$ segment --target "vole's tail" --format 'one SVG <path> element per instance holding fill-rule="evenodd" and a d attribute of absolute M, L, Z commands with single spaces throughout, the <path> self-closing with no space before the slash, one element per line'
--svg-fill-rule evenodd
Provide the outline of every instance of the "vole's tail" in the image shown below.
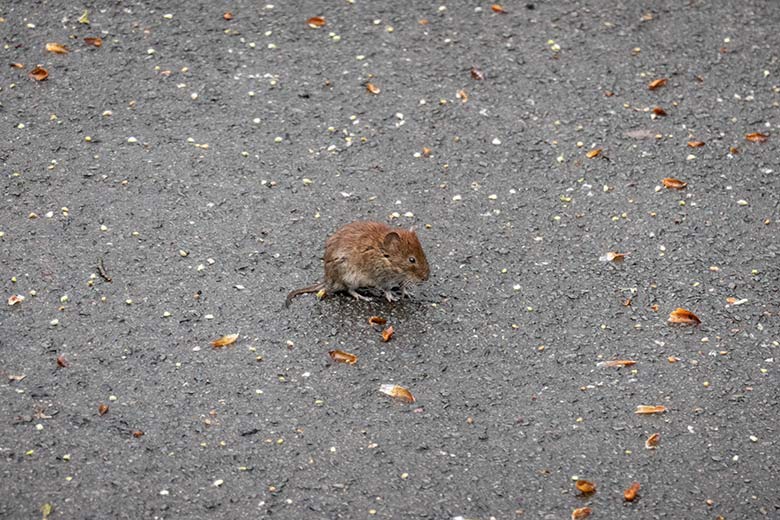
<path fill-rule="evenodd" d="M 319 283 L 306 287 L 291 291 L 287 296 L 285 302 L 284 307 L 288 308 L 292 300 L 292 299 L 302 294 L 316 293 L 326 288 L 324 282 L 319 282 Z"/>

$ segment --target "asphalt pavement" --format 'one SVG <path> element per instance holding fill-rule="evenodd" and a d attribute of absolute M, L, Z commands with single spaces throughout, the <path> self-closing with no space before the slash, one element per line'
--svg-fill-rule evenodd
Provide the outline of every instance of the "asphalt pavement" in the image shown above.
<path fill-rule="evenodd" d="M 52 2 L 27 0 L 0 5 L 0 187 L 0 519 L 107 519 L 279 518 L 284 519 L 569 519 L 575 509 L 590 508 L 593 519 L 755 519 L 780 517 L 779 364 L 780 349 L 780 3 L 715 1 L 429 2 L 327 1 Z M 346 295 L 302 296 L 282 310 L 286 292 L 321 279 L 324 239 L 342 225 L 361 218 L 417 230 L 432 270 L 413 300 L 359 302 Z M 380 393 L 381 385 L 401 385 L 414 396 L 414 403 Z M 354 364 L 336 362 L 327 354 L 334 349 L 358 356 Z M 682 324 L 668 321 L 678 307 L 695 314 Z M 210 342 L 237 333 L 235 342 L 215 349 Z M 593 482 L 596 492 L 581 493 L 576 480 Z M 632 502 L 623 496 L 634 481 L 641 487 Z M 395 334 L 385 343 L 380 332 L 390 325 Z M 369 325 L 371 315 L 387 319 L 386 325 Z"/>

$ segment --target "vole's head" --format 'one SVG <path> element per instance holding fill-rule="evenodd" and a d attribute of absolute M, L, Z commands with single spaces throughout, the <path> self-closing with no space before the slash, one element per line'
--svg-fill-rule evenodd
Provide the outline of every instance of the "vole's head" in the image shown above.
<path fill-rule="evenodd" d="M 414 229 L 387 232 L 384 238 L 382 248 L 385 256 L 393 269 L 399 276 L 404 284 L 411 283 L 419 283 L 428 280 L 430 271 L 427 259 Z"/>

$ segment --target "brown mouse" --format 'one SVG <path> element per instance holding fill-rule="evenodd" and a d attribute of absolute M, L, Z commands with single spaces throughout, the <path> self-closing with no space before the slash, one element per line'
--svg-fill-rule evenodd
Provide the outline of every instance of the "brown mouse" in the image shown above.
<path fill-rule="evenodd" d="M 293 298 L 301 294 L 316 293 L 323 290 L 327 293 L 345 291 L 357 299 L 371 300 L 355 291 L 359 288 L 380 288 L 389 302 L 399 299 L 390 290 L 400 287 L 403 295 L 408 295 L 406 290 L 410 285 L 429 280 L 429 265 L 418 238 L 413 229 L 405 230 L 391 227 L 383 223 L 364 221 L 358 221 L 343 226 L 327 239 L 325 246 L 324 265 L 325 276 L 322 282 L 290 292 L 285 300 L 285 307 L 289 306 Z"/>

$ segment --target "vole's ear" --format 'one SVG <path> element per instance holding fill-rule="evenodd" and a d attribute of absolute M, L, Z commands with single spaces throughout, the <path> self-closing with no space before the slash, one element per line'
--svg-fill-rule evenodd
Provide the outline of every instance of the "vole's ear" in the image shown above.
<path fill-rule="evenodd" d="M 386 251 L 393 251 L 397 250 L 400 246 L 401 242 L 401 237 L 397 232 L 393 231 L 386 234 L 383 243 L 383 249 Z"/>

